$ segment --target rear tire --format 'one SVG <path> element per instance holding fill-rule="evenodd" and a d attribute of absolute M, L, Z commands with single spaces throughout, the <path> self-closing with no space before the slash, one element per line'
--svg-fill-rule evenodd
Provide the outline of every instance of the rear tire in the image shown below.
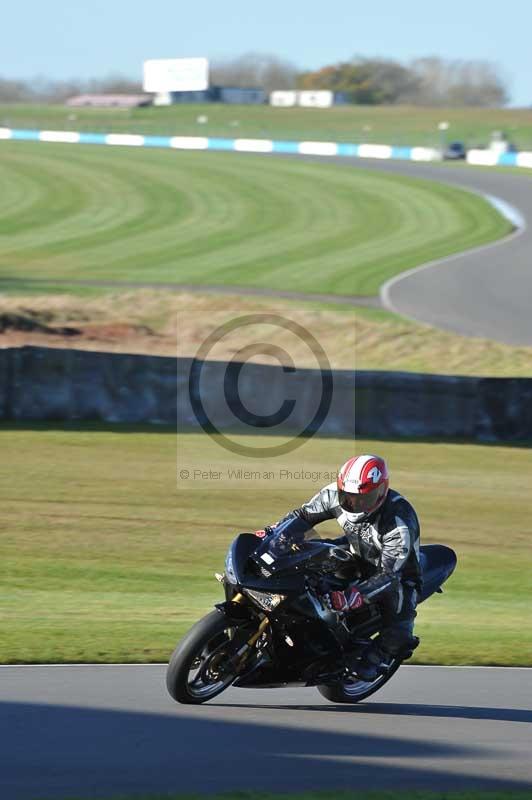
<path fill-rule="evenodd" d="M 201 704 L 217 696 L 235 680 L 236 674 L 224 673 L 223 644 L 230 639 L 225 632 L 230 628 L 235 628 L 235 622 L 227 619 L 222 612 L 215 610 L 196 623 L 179 643 L 172 655 L 167 669 L 166 680 L 167 689 L 172 698 L 178 702 L 188 704 Z M 217 675 L 215 668 L 209 666 L 209 658 L 216 649 L 220 649 L 220 669 Z"/>
<path fill-rule="evenodd" d="M 349 680 L 332 684 L 324 684 L 317 687 L 320 694 L 330 701 L 336 703 L 345 703 L 354 704 L 360 702 L 381 689 L 391 678 L 399 668 L 402 662 L 395 658 L 391 667 L 384 675 L 381 675 L 372 682 L 366 682 L 360 679 L 354 678 Z"/>

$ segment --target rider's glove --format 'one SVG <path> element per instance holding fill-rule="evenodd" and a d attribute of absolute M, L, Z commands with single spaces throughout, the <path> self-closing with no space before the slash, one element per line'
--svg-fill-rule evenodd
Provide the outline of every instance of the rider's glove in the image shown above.
<path fill-rule="evenodd" d="M 344 591 L 331 591 L 326 597 L 328 604 L 335 612 L 343 612 L 352 611 L 360 608 L 365 602 L 361 593 L 356 586 L 352 586 Z"/>
<path fill-rule="evenodd" d="M 266 537 L 272 534 L 274 529 L 270 526 L 268 526 L 263 529 L 258 530 L 254 531 L 254 535 L 261 539 Z"/>

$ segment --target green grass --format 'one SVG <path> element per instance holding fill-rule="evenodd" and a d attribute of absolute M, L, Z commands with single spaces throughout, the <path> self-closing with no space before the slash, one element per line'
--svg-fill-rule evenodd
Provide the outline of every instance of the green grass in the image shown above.
<path fill-rule="evenodd" d="M 504 130 L 520 150 L 532 149 L 532 109 L 457 109 L 398 106 L 348 106 L 329 109 L 287 109 L 264 106 L 232 106 L 220 104 L 190 105 L 129 110 L 105 109 L 74 109 L 63 106 L 13 105 L 0 105 L 0 126 L 37 129 L 81 130 L 99 132 L 126 132 L 157 135 L 195 135 L 232 138 L 251 137 L 298 140 L 318 140 L 379 143 L 403 145 L 441 146 L 441 135 L 437 125 L 442 121 L 449 121 L 448 140 L 462 140 L 469 146 L 487 145 L 494 130 Z M 196 119 L 207 116 L 207 123 L 199 124 Z"/>
<path fill-rule="evenodd" d="M 222 596 L 212 573 L 223 568 L 224 554 L 235 533 L 271 522 L 310 497 L 327 479 L 280 478 L 278 469 L 334 471 L 354 449 L 351 442 L 325 438 L 308 440 L 300 449 L 277 460 L 238 459 L 204 435 L 175 433 L 159 429 L 78 425 L 24 427 L 4 424 L 0 429 L 4 471 L 0 491 L 2 512 L 0 621 L 2 662 L 165 661 L 178 638 Z M 414 442 L 358 442 L 357 451 L 377 451 L 389 458 L 394 486 L 406 494 L 420 511 L 424 542 L 444 542 L 456 548 L 460 563 L 445 592 L 420 607 L 417 629 L 423 641 L 416 654 L 417 663 L 532 665 L 532 630 L 524 624 L 530 605 L 530 525 L 523 510 L 523 492 L 532 482 L 532 464 L 526 448 Z M 220 480 L 176 480 L 176 469 L 203 469 L 207 466 L 222 473 Z M 272 479 L 249 480 L 229 478 L 228 467 L 273 471 Z M 326 523 L 319 532 L 334 534 L 340 532 L 336 523 Z M 245 437 L 245 443 L 264 447 L 264 438 Z"/>
<path fill-rule="evenodd" d="M 22 345 L 73 347 L 77 349 L 112 349 L 120 352 L 175 356 L 177 343 L 179 356 L 193 356 L 210 333 L 227 322 L 247 314 L 277 314 L 302 326 L 316 338 L 324 349 L 333 369 L 385 370 L 457 375 L 503 377 L 530 377 L 532 373 L 532 346 L 513 346 L 482 339 L 463 337 L 413 322 L 381 310 L 320 303 L 314 300 L 294 301 L 269 297 L 251 297 L 232 294 L 170 292 L 160 290 L 102 291 L 93 295 L 22 293 L 0 295 L 0 321 L 10 316 L 30 323 L 36 320 L 54 328 L 75 327 L 81 334 L 62 338 L 54 334 L 6 333 L 0 336 L 3 346 Z M 285 348 L 299 368 L 316 368 L 316 358 L 304 342 L 282 328 L 258 326 L 254 328 L 241 327 L 222 339 L 209 357 L 227 361 L 254 337 L 267 337 L 269 343 Z M 152 334 L 144 335 L 147 327 Z"/>
<path fill-rule="evenodd" d="M 295 321 L 313 333 L 325 350 L 333 369 L 381 370 L 478 377 L 532 377 L 532 347 L 509 345 L 486 339 L 462 336 L 412 321 L 387 311 L 375 308 L 340 306 L 309 300 L 304 303 L 272 298 L 186 294 L 172 298 L 164 297 L 157 301 L 159 310 L 165 309 L 161 321 L 170 313 L 179 319 L 180 342 L 179 354 L 192 356 L 196 353 L 200 338 L 191 336 L 191 331 L 198 329 L 197 320 L 202 319 L 202 338 L 228 319 L 247 313 L 272 312 Z M 315 368 L 316 360 L 306 347 L 297 351 L 282 331 L 272 331 L 267 339 L 289 349 L 300 367 Z M 235 351 L 249 342 L 249 328 L 235 331 L 234 337 L 225 341 L 225 350 L 219 349 L 215 358 L 230 359 Z M 135 292 L 121 301 L 129 319 L 136 319 L 145 304 L 149 309 L 149 298 L 142 292 Z M 152 324 L 149 319 L 138 316 L 139 323 Z M 68 324 L 66 316 L 58 318 L 58 324 Z M 24 307 L 24 296 L 17 300 L 19 309 Z M 117 305 L 117 297 L 105 301 Z M 106 304 L 100 301 L 100 308 Z"/>
<path fill-rule="evenodd" d="M 99 279 L 234 285 L 343 294 L 374 294 L 385 280 L 407 268 L 499 238 L 511 227 L 485 200 L 469 192 L 428 181 L 320 164 L 228 154 L 174 152 L 12 142 L 1 142 L 0 147 L 0 278 L 16 278 L 22 291 L 31 279 Z"/>
<path fill-rule="evenodd" d="M 358 370 L 380 370 L 483 377 L 532 377 L 532 346 L 513 346 L 486 339 L 465 337 L 405 319 L 397 315 L 376 309 L 356 308 L 354 325 L 356 347 L 355 354 L 355 365 Z M 337 315 L 340 326 L 342 317 Z"/>

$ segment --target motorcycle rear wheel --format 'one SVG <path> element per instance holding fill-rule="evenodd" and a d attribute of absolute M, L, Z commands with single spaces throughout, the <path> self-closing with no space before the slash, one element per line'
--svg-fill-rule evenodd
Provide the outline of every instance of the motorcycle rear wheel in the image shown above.
<path fill-rule="evenodd" d="M 353 677 L 353 679 L 335 683 L 318 685 L 318 690 L 320 694 L 330 701 L 336 703 L 345 703 L 354 704 L 360 702 L 381 689 L 384 684 L 388 682 L 402 664 L 401 660 L 395 659 L 390 667 L 385 674 L 379 676 L 373 681 L 369 682 Z"/>
<path fill-rule="evenodd" d="M 179 643 L 172 655 L 167 669 L 166 680 L 167 689 L 172 698 L 178 702 L 186 704 L 200 704 L 212 699 L 226 689 L 235 679 L 236 673 L 224 671 L 224 646 L 230 643 L 229 630 L 235 627 L 235 622 L 228 620 L 220 611 L 213 611 L 196 623 Z"/>

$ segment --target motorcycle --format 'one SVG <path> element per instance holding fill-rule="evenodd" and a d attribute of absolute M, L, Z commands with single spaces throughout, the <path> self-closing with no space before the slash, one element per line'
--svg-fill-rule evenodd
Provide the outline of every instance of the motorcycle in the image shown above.
<path fill-rule="evenodd" d="M 331 542 L 314 539 L 295 544 L 274 535 L 259 541 L 254 534 L 240 533 L 228 549 L 224 575 L 215 575 L 225 589 L 225 600 L 190 629 L 173 652 L 167 670 L 167 689 L 174 700 L 187 704 L 200 704 L 212 699 L 229 687 L 266 688 L 297 686 L 315 686 L 324 697 L 335 703 L 357 703 L 378 691 L 411 655 L 419 640 L 414 636 L 410 645 L 381 666 L 375 680 L 365 681 L 356 675 L 356 660 L 361 658 L 384 623 L 378 605 L 369 603 L 354 611 L 341 615 L 331 609 L 324 599 L 331 590 L 345 588 L 347 582 L 360 576 L 360 562 L 350 551 Z M 431 544 L 419 547 L 423 584 L 418 597 L 418 604 L 437 592 L 455 569 L 457 558 L 453 550 L 443 545 Z"/>

